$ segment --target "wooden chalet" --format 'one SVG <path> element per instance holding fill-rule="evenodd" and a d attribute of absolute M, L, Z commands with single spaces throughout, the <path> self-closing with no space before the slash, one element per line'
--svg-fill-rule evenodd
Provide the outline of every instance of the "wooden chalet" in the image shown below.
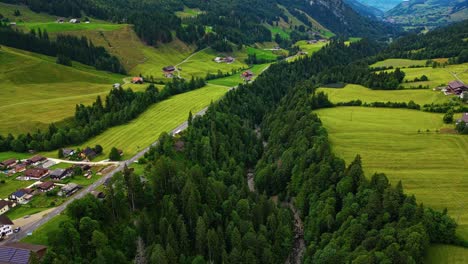
<path fill-rule="evenodd" d="M 253 72 L 250 70 L 248 70 L 244 72 L 241 75 L 241 77 L 245 80 L 243 81 L 247 81 L 247 82 L 252 80 L 254 76 Z"/>
<path fill-rule="evenodd" d="M 31 169 L 27 169 L 24 173 L 24 176 L 30 180 L 41 180 L 49 176 L 49 171 L 48 169 L 40 168 L 29 168 Z"/>
<path fill-rule="evenodd" d="M 18 161 L 16 159 L 12 158 L 13 159 L 10 159 L 3 161 L 0 163 L 0 167 L 6 167 L 4 168 L 10 169 L 14 167 L 14 165 L 15 167 Z"/>
<path fill-rule="evenodd" d="M 44 182 L 38 185 L 37 188 L 40 192 L 48 192 L 54 189 L 55 187 L 55 186 L 54 182 L 48 181 L 46 182 Z"/>
<path fill-rule="evenodd" d="M 453 81 L 449 83 L 447 87 L 443 90 L 446 95 L 451 94 L 456 95 L 460 95 L 464 92 L 467 92 L 468 90 L 468 86 L 466 85 L 462 82 L 457 80 L 458 81 Z"/>
<path fill-rule="evenodd" d="M 131 82 L 134 84 L 142 84 L 144 83 L 144 79 L 141 77 L 133 77 Z"/>

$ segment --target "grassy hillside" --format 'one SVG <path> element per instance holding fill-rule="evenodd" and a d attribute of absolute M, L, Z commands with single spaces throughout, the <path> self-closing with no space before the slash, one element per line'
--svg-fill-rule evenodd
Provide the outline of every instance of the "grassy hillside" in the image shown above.
<path fill-rule="evenodd" d="M 434 88 L 445 85 L 449 82 L 454 80 L 459 79 L 468 84 L 468 63 L 452 65 L 448 65 L 445 67 L 434 68 L 430 67 L 408 68 L 410 66 L 424 66 L 426 61 L 424 60 L 395 59 L 386 59 L 388 60 L 380 61 L 370 66 L 372 67 L 393 66 L 394 68 L 399 67 L 404 68 L 403 71 L 406 75 L 404 80 L 412 81 L 416 77 L 420 78 L 422 75 L 426 75 L 429 79 L 429 81 L 421 82 L 403 83 L 404 87 L 416 86 L 420 85 L 427 86 Z M 435 59 L 435 61 L 442 62 L 446 62 L 446 59 L 441 58 L 439 59 Z"/>
<path fill-rule="evenodd" d="M 390 91 L 382 90 L 372 90 L 360 85 L 349 84 L 343 88 L 319 88 L 319 91 L 325 92 L 333 103 L 346 102 L 353 100 L 360 100 L 367 103 L 376 102 L 385 102 L 389 101 L 394 102 L 408 102 L 411 100 L 420 105 L 433 103 L 440 104 L 450 101 L 450 97 L 446 96 L 439 91 L 435 91 L 428 89 L 419 89 L 415 90 L 411 89 L 405 90 L 394 90 Z"/>
<path fill-rule="evenodd" d="M 338 107 L 340 108 L 325 109 L 317 111 L 325 127 L 327 128 L 334 151 L 348 162 L 352 161 L 356 154 L 361 154 L 365 171 L 369 177 L 376 172 L 386 173 L 392 183 L 402 180 L 404 186 L 408 193 L 416 195 L 418 201 L 440 210 L 447 208 L 449 213 L 459 224 L 459 232 L 464 238 L 468 238 L 468 212 L 465 207 L 468 202 L 468 179 L 465 174 L 468 169 L 468 163 L 461 161 L 468 160 L 468 137 L 455 134 L 435 133 L 436 129 L 441 129 L 446 126 L 442 122 L 442 115 L 411 110 L 354 107 Z M 431 132 L 426 132 L 427 128 Z"/>
<path fill-rule="evenodd" d="M 312 55 L 314 53 L 318 51 L 328 43 L 324 42 L 320 42 L 313 44 L 308 44 L 307 41 L 303 40 L 302 41 L 298 41 L 295 45 L 299 47 L 300 49 L 301 50 L 308 53 L 308 55 Z"/>
<path fill-rule="evenodd" d="M 76 104 L 81 103 L 88 104 L 94 101 L 97 96 L 107 94 L 113 83 L 122 81 L 123 76 L 97 71 L 90 67 L 74 62 L 73 67 L 68 67 L 56 64 L 54 58 L 14 49 L 2 46 L 0 51 L 0 95 L 2 102 L 0 109 L 0 134 L 12 133 L 16 134 L 46 128 L 49 123 L 59 121 L 74 114 Z"/>
<path fill-rule="evenodd" d="M 32 11 L 28 8 L 29 7 L 16 5 L 8 4 L 0 2 L 0 12 L 3 16 L 4 17 L 9 19 L 10 21 L 17 22 L 23 21 L 24 22 L 46 22 L 55 21 L 56 17 L 48 14 L 42 13 L 37 13 Z M 14 14 L 15 10 L 19 10 L 21 14 L 20 16 L 14 16 Z"/>
<path fill-rule="evenodd" d="M 206 87 L 175 96 L 152 106 L 136 119 L 127 124 L 111 128 L 105 131 L 105 132 L 81 145 L 81 147 L 92 146 L 99 144 L 103 146 L 106 157 L 113 146 L 123 150 L 125 155 L 124 158 L 128 158 L 145 148 L 158 139 L 159 135 L 163 132 L 168 132 L 187 120 L 189 111 L 196 113 L 210 104 L 210 102 L 217 100 L 227 92 L 227 88 L 221 86 L 209 85 Z M 45 154 L 49 156 L 55 156 L 57 152 L 53 152 Z"/>
<path fill-rule="evenodd" d="M 240 74 L 234 74 L 234 75 L 223 78 L 216 79 L 208 81 L 210 84 L 223 86 L 230 87 L 234 87 L 242 83 L 243 83 L 243 79 L 240 76 Z M 270 64 L 261 64 L 257 65 L 253 65 L 250 69 L 257 77 L 260 74 L 269 67 Z"/>

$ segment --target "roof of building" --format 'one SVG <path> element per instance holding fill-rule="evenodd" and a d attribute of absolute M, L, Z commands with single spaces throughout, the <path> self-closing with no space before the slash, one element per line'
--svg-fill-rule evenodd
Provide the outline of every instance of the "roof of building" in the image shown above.
<path fill-rule="evenodd" d="M 24 173 L 25 176 L 35 178 L 40 178 L 46 174 L 48 173 L 48 169 L 40 168 L 29 168 L 31 169 L 27 169 Z"/>
<path fill-rule="evenodd" d="M 30 188 L 24 188 L 20 189 L 20 190 L 27 194 L 30 194 L 34 192 L 34 189 Z"/>
<path fill-rule="evenodd" d="M 465 87 L 465 84 L 462 82 L 457 80 L 455 81 L 450 82 L 448 86 L 453 89 L 461 88 Z"/>
<path fill-rule="evenodd" d="M 29 159 L 30 162 L 34 163 L 39 162 L 45 160 L 46 160 L 46 158 L 42 156 L 38 155 L 36 156 L 35 156 Z"/>
<path fill-rule="evenodd" d="M 46 190 L 54 186 L 54 183 L 50 181 L 46 181 L 48 182 L 44 182 L 39 185 L 38 186 L 39 190 L 40 189 Z"/>
<path fill-rule="evenodd" d="M 163 68 L 163 71 L 175 71 L 175 67 L 173 66 L 167 66 Z"/>
<path fill-rule="evenodd" d="M 26 194 L 27 193 L 22 190 L 18 190 L 12 194 L 16 197 L 22 197 L 26 195 Z"/>
<path fill-rule="evenodd" d="M 63 155 L 67 156 L 74 152 L 74 150 L 73 149 L 69 149 L 66 148 L 62 149 L 62 151 Z"/>
<path fill-rule="evenodd" d="M 95 156 L 96 154 L 96 152 L 92 149 L 88 147 L 89 148 L 87 148 L 82 151 L 84 155 L 89 156 Z"/>
<path fill-rule="evenodd" d="M 4 208 L 6 206 L 10 206 L 11 204 L 11 202 L 3 200 L 0 200 L 0 209 Z"/>
<path fill-rule="evenodd" d="M 1 162 L 2 165 L 7 166 L 8 166 L 17 162 L 17 160 L 13 158 L 6 160 Z"/>
<path fill-rule="evenodd" d="M 5 245 L 0 246 L 0 263 L 24 264 L 28 264 L 31 252 L 37 252 L 44 251 L 48 248 L 45 246 L 28 244 L 15 242 L 16 243 L 9 243 Z"/>
<path fill-rule="evenodd" d="M 13 225 L 13 222 L 5 215 L 0 215 L 0 225 Z"/>
<path fill-rule="evenodd" d="M 81 187 L 78 184 L 74 183 L 71 183 L 67 184 L 61 188 L 62 191 L 67 192 L 73 191 L 75 189 Z"/>
<path fill-rule="evenodd" d="M 66 171 L 65 169 L 56 169 L 52 171 L 51 170 L 50 176 L 53 177 L 59 177 L 63 176 Z"/>

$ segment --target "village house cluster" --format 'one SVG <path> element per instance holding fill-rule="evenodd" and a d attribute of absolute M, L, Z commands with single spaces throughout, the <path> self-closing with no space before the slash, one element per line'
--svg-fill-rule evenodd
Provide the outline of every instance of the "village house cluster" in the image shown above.
<path fill-rule="evenodd" d="M 70 18 L 72 19 L 68 20 L 68 23 L 75 24 L 80 24 L 81 22 L 82 21 L 78 18 Z M 66 23 L 67 21 L 67 19 L 63 17 L 58 17 L 60 18 L 57 18 L 56 22 L 60 24 Z M 91 23 L 90 22 L 89 19 L 85 19 L 84 23 L 87 24 Z"/>

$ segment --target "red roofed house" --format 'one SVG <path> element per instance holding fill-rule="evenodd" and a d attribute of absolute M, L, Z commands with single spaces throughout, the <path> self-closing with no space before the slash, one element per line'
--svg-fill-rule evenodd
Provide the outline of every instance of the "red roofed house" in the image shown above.
<path fill-rule="evenodd" d="M 28 178 L 30 180 L 41 180 L 49 175 L 49 171 L 48 169 L 40 168 L 30 168 L 32 169 L 28 169 L 24 172 L 24 176 Z"/>
<path fill-rule="evenodd" d="M 9 159 L 4 161 L 0 163 L 0 167 L 7 167 L 5 168 L 10 169 L 12 168 L 17 164 L 17 160 L 13 158 L 11 159 Z"/>
<path fill-rule="evenodd" d="M 42 162 L 48 159 L 42 156 L 38 155 L 36 156 L 35 156 L 27 160 L 28 163 L 33 165 L 35 166 L 39 165 Z"/>
<path fill-rule="evenodd" d="M 248 70 L 244 72 L 241 75 L 241 76 L 244 80 L 248 82 L 249 81 L 251 81 L 254 75 L 252 71 L 250 70 Z"/>
<path fill-rule="evenodd" d="M 41 184 L 37 186 L 39 187 L 37 187 L 39 191 L 43 192 L 47 192 L 53 190 L 55 188 L 55 184 L 53 182 L 49 181 L 41 183 Z"/>
<path fill-rule="evenodd" d="M 142 84 L 144 83 L 144 79 L 141 77 L 133 77 L 131 82 L 134 84 Z"/>
<path fill-rule="evenodd" d="M 449 83 L 447 87 L 443 90 L 446 95 L 448 94 L 452 94 L 459 95 L 466 91 L 468 91 L 468 86 L 466 86 L 463 82 L 456 80 L 458 81 L 453 81 Z"/>

